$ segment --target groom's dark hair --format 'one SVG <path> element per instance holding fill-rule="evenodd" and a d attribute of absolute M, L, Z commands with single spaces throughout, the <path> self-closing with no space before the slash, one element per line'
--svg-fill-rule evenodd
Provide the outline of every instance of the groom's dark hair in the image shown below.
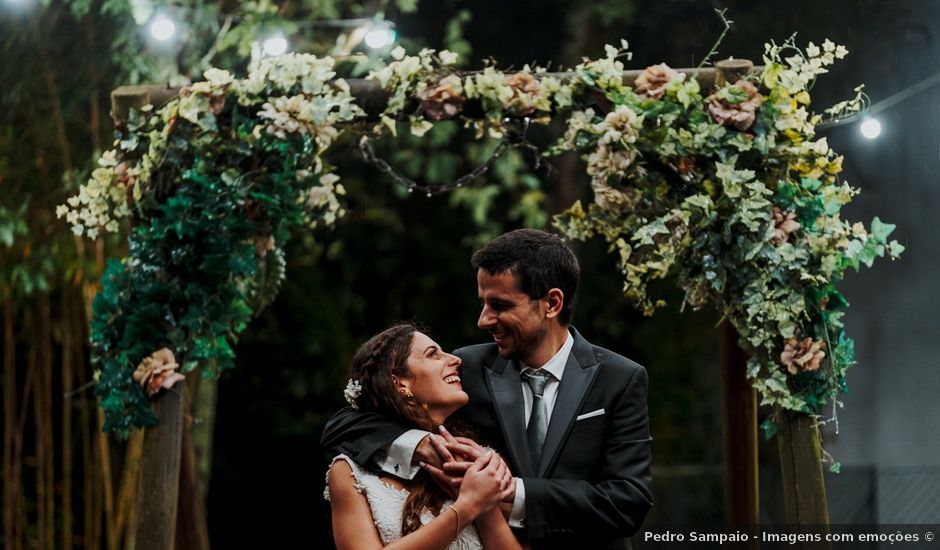
<path fill-rule="evenodd" d="M 474 269 L 482 269 L 493 275 L 509 272 L 516 276 L 520 290 L 534 300 L 542 299 L 552 287 L 560 289 L 564 295 L 564 302 L 558 319 L 563 326 L 569 324 L 575 305 L 575 298 L 580 276 L 580 267 L 577 259 L 572 251 L 558 236 L 541 230 L 531 229 L 519 229 L 504 234 L 494 239 L 481 248 L 472 256 L 471 264 Z"/>

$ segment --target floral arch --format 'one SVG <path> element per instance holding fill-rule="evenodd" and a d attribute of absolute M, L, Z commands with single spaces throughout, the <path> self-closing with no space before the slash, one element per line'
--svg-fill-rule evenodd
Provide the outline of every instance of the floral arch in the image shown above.
<path fill-rule="evenodd" d="M 576 149 L 585 158 L 596 200 L 588 206 L 576 203 L 553 221 L 568 238 L 604 237 L 622 269 L 625 295 L 649 315 L 662 303 L 647 292 L 650 281 L 673 275 L 691 308 L 712 304 L 740 333 L 739 346 L 748 353 L 747 376 L 765 404 L 810 415 L 819 414 L 844 391 L 854 348 L 841 323 L 846 301 L 834 286 L 848 269 L 886 255 L 897 257 L 904 247 L 887 239 L 894 227 L 875 218 L 868 227 L 840 219 L 840 211 L 858 192 L 838 179 L 842 161 L 815 132 L 823 117 L 840 118 L 862 108 L 862 93 L 817 115 L 808 111 L 814 79 L 848 52 L 830 42 L 800 49 L 791 41 L 766 45 L 762 68 L 703 92 L 699 79 L 657 64 L 632 80 L 623 77 L 626 48 L 607 47 L 605 58 L 587 59 L 563 76 L 532 67 L 509 75 L 491 66 L 473 74 L 455 71 L 456 54 L 426 50 L 412 56 L 397 48 L 392 61 L 369 76 L 370 85 L 385 91 L 380 105 L 368 118 L 349 83 L 336 77 L 333 59 L 291 54 L 259 61 L 242 80 L 216 69 L 156 110 L 147 105 L 119 126 L 114 148 L 103 155 L 90 180 L 58 210 L 79 236 L 120 231 L 122 219 L 130 220 L 128 257 L 108 264 L 94 307 L 91 339 L 106 430 L 126 437 L 132 427 L 154 426 L 157 421 L 148 398 L 179 371 L 212 377 L 233 364 L 233 345 L 256 311 L 273 301 L 284 273 L 283 244 L 299 226 L 331 225 L 343 214 L 341 178 L 320 157 L 343 132 L 355 132 L 365 152 L 370 139 L 405 127 L 419 137 L 437 120 L 455 119 L 511 145 L 515 124 L 564 119 L 566 133 L 546 154 Z M 446 190 L 413 185 L 413 189 L 432 194 Z M 768 436 L 775 430 L 773 421 L 764 424 Z"/>

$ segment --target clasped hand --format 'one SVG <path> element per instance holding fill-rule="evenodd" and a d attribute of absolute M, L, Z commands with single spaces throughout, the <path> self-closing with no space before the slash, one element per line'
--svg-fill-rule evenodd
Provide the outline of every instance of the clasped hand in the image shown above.
<path fill-rule="evenodd" d="M 471 439 L 464 437 L 455 437 L 441 425 L 439 435 L 431 434 L 423 439 L 415 451 L 415 457 L 440 487 L 455 499 L 459 495 L 479 500 L 483 506 L 487 508 L 498 505 L 504 514 L 508 516 L 515 496 L 515 481 L 508 466 L 499 454 L 482 447 Z"/>

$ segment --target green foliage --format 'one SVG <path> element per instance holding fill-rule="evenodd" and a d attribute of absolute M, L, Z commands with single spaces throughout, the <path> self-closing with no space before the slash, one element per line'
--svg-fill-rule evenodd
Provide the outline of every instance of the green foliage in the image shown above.
<path fill-rule="evenodd" d="M 780 60 L 780 48 L 768 45 L 762 93 L 750 82 L 731 83 L 704 99 L 697 82 L 666 68 L 645 73 L 634 90 L 622 84 L 624 48 L 606 47 L 606 57 L 578 64 L 571 79 L 560 81 L 536 66 L 509 76 L 492 66 L 468 75 L 457 73 L 455 53 L 426 49 L 411 57 L 401 47 L 392 52 L 393 61 L 369 74 L 390 96 L 386 109 L 360 142 L 393 134 L 399 141 L 392 159 L 411 178 L 422 174 L 428 184 L 445 187 L 457 177 L 458 154 L 446 150 L 459 131 L 454 123 L 467 100 L 479 101 L 484 118 L 463 118 L 464 126 L 500 142 L 469 145 L 470 157 L 486 158 L 509 142 L 524 143 L 529 122 L 546 123 L 553 116 L 569 116 L 565 136 L 551 151 L 583 150 L 596 199 L 586 212 L 579 201 L 555 224 L 572 239 L 602 235 L 619 257 L 626 295 L 650 315 L 664 303 L 647 291 L 652 281 L 675 275 L 686 304 L 696 309 L 713 302 L 738 331 L 749 355 L 748 373 L 764 404 L 813 414 L 844 389 L 853 349 L 841 322 L 845 299 L 833 288 L 845 269 L 903 249 L 887 239 L 894 227 L 875 218 L 870 232 L 839 219 L 840 209 L 856 192 L 836 179 L 842 164 L 823 139 L 813 140 L 814 120 L 799 104 L 808 104 L 811 81 L 842 52 L 830 42 L 806 56 Z M 320 155 L 342 132 L 339 126 L 365 114 L 353 104 L 347 83 L 334 78 L 334 59 L 288 55 L 256 64 L 245 80 L 215 69 L 159 111 L 131 121 L 116 150 L 106 154 L 65 215 L 83 232 L 114 225 L 113 217 L 130 214 L 135 221 L 128 258 L 105 279 L 106 291 L 97 305 L 93 341 L 104 381 L 99 385 L 110 429 L 122 434 L 153 419 L 142 412 L 143 392 L 130 381 L 132 368 L 162 346 L 174 350 L 185 372 L 204 364 L 220 370 L 231 366 L 232 346 L 255 310 L 272 301 L 284 272 L 283 257 L 275 249 L 302 223 L 331 225 L 344 211 L 338 199 L 345 192 Z M 508 214 L 535 226 L 544 222 L 538 181 L 526 175 L 521 153 L 514 151 L 485 161 L 496 184 L 454 190 L 451 204 L 469 207 L 477 224 L 484 228 L 503 188 L 520 194 Z M 598 93 L 611 104 L 596 113 Z M 437 154 L 416 154 L 424 146 Z M 522 131 L 513 120 L 525 118 Z"/>
<path fill-rule="evenodd" d="M 667 69 L 647 70 L 634 90 L 606 77 L 616 52 L 608 50 L 608 63 L 594 62 L 578 66 L 585 84 L 606 82 L 605 95 L 612 105 L 600 113 L 576 94 L 568 131 L 553 151 L 575 149 L 585 153 L 596 201 L 586 208 L 579 203 L 554 220 L 557 227 L 571 238 L 584 239 L 601 234 L 620 261 L 625 295 L 649 316 L 666 302 L 650 294 L 650 285 L 656 280 L 673 276 L 685 294 L 683 304 L 697 309 L 711 303 L 739 331 L 741 347 L 750 354 L 746 372 L 766 405 L 814 415 L 846 389 L 845 372 L 854 361 L 854 342 L 845 335 L 842 319 L 847 302 L 835 287 L 848 267 L 870 266 L 877 257 L 897 257 L 904 247 L 888 239 L 895 226 L 873 219 L 870 234 L 862 224 L 842 221 L 839 211 L 857 192 L 837 179 L 842 161 L 813 130 L 820 118 L 806 112 L 813 80 L 846 51 L 827 40 L 821 49 L 811 44 L 805 54 L 790 41 L 781 46 L 767 45 L 764 73 L 755 79 L 763 90 L 750 83 L 731 83 L 704 99 L 696 83 Z M 761 428 L 771 438 L 779 429 L 772 417 Z M 643 80 L 660 85 L 655 93 Z M 782 60 L 781 50 L 797 54 Z"/>

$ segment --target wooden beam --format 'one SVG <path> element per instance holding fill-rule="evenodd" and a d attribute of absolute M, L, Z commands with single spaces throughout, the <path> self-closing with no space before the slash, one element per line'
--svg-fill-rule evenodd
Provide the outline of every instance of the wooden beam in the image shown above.
<path fill-rule="evenodd" d="M 824 535 L 829 532 L 829 522 L 828 507 L 822 465 L 822 452 L 819 431 L 814 419 L 804 414 L 800 414 L 789 411 L 781 411 L 781 430 L 778 439 L 787 524 L 803 527 L 812 527 L 814 532 Z M 806 543 L 796 548 L 829 549 L 832 545 L 824 541 Z"/>
<path fill-rule="evenodd" d="M 158 85 L 126 85 L 119 87 L 111 92 L 111 109 L 112 119 L 115 125 L 125 121 L 131 108 L 138 109 L 147 105 L 159 106 L 175 97 L 179 92 L 180 87 L 173 87 Z"/>
<path fill-rule="evenodd" d="M 160 424 L 146 430 L 141 468 L 141 479 L 138 522 L 134 538 L 137 550 L 175 550 L 179 495 L 180 475 L 184 427 L 183 422 L 184 416 L 186 381 L 180 381 L 169 390 L 163 391 L 154 401 L 154 408 Z"/>
<path fill-rule="evenodd" d="M 158 106 L 173 98 L 181 89 L 160 85 L 139 85 L 137 86 L 122 86 L 112 91 L 112 117 L 116 124 L 126 120 L 130 108 L 138 108 L 148 104 Z M 371 80 L 361 79 L 346 79 L 351 93 L 356 99 L 357 103 L 372 119 L 385 110 L 389 97 L 388 93 Z M 683 68 L 676 70 L 698 80 L 703 90 L 710 90 L 715 86 L 717 70 L 713 68 Z M 749 61 L 743 60 L 720 61 L 717 65 L 732 71 L 741 63 L 745 63 L 748 71 L 755 72 L 763 69 L 755 66 Z M 643 70 L 623 71 L 623 83 L 632 86 Z M 464 114 L 474 117 L 482 115 L 482 110 L 473 106 L 469 101 Z M 563 81 L 574 77 L 574 72 L 545 73 Z M 737 75 L 744 74 L 739 71 Z"/>
<path fill-rule="evenodd" d="M 198 471 L 196 454 L 192 434 L 193 417 L 187 413 L 184 423 L 184 429 L 182 445 L 182 458 L 179 485 L 179 511 L 177 522 L 176 550 L 209 550 L 209 537 L 205 511 L 205 503 L 200 486 L 200 477 Z M 187 403 L 186 411 L 191 410 L 191 406 Z M 196 383 L 201 384 L 208 382 L 203 380 Z"/>
<path fill-rule="evenodd" d="M 758 525 L 759 520 L 759 491 L 757 457 L 757 409 L 756 392 L 746 377 L 747 354 L 738 346 L 739 336 L 735 329 L 727 320 L 720 325 L 720 353 L 722 393 L 722 421 L 725 515 L 725 521 L 728 526 L 743 527 Z M 755 70 L 752 62 L 745 59 L 728 59 L 716 63 L 714 86 L 720 87 L 746 76 Z M 745 546 L 752 548 L 758 547 L 755 541 Z"/>
<path fill-rule="evenodd" d="M 720 361 L 722 396 L 722 428 L 723 450 L 724 508 L 725 524 L 730 527 L 745 527 L 757 525 L 759 520 L 757 449 L 757 410 L 756 393 L 746 376 L 747 354 L 738 346 L 739 334 L 727 320 L 719 326 Z"/>

